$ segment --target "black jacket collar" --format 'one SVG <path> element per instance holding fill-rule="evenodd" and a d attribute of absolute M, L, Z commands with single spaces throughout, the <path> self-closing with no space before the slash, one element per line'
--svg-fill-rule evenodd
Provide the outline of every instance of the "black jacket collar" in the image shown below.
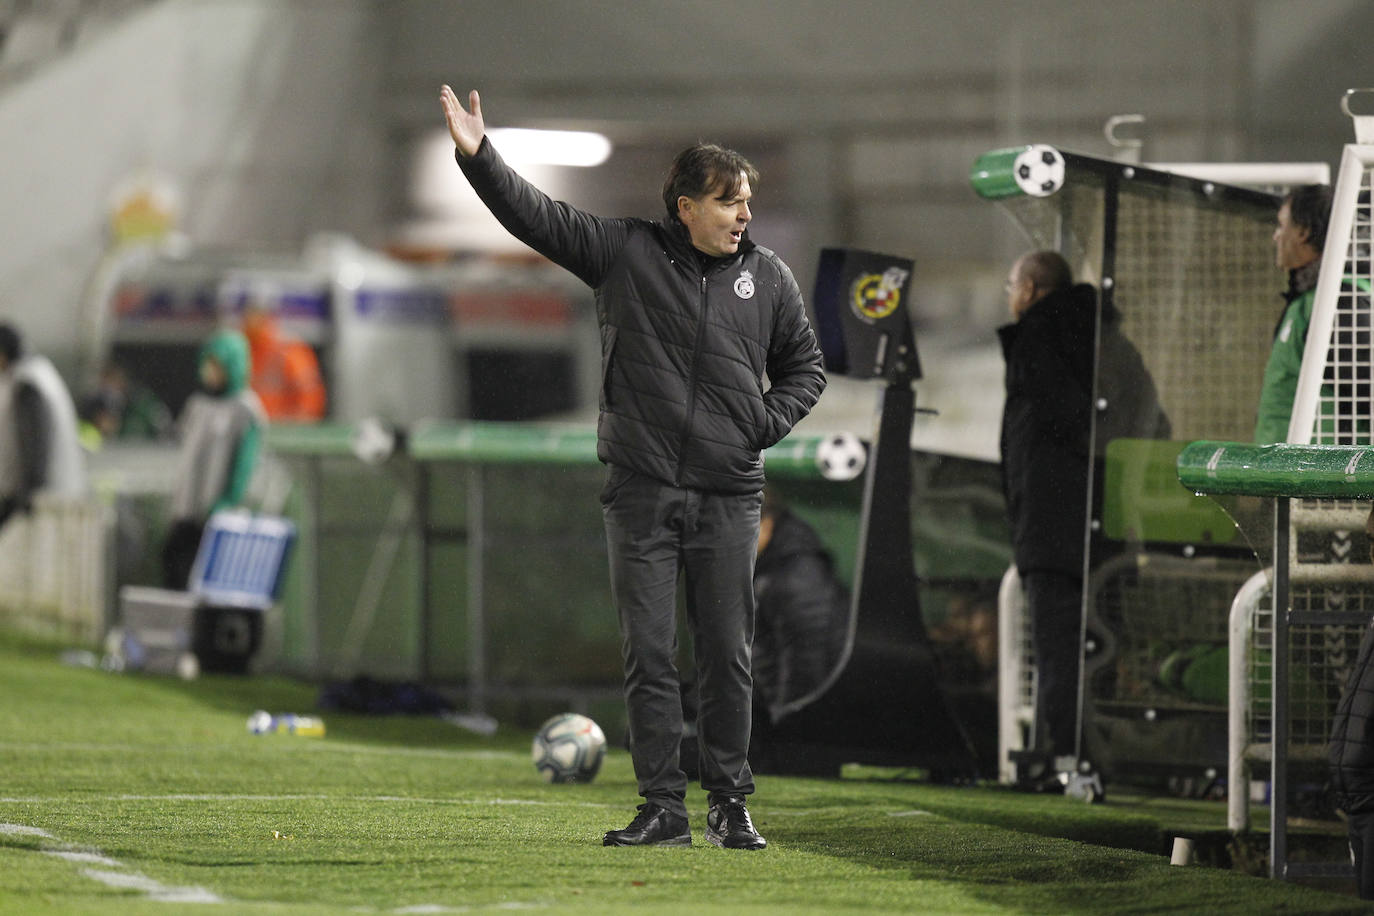
<path fill-rule="evenodd" d="M 720 267 L 727 266 L 756 247 L 750 238 L 746 228 L 736 253 L 725 257 L 713 257 L 702 252 L 692 244 L 688 229 L 679 220 L 673 219 L 659 224 L 665 240 L 665 248 L 673 258 L 691 265 L 704 274 Z"/>

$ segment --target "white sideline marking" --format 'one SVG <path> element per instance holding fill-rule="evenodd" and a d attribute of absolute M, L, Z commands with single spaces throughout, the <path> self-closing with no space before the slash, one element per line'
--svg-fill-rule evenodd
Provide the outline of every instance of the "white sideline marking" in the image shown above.
<path fill-rule="evenodd" d="M 58 842 L 56 837 L 43 829 L 21 824 L 0 823 L 0 834 L 36 836 L 59 844 L 37 850 L 43 854 L 80 864 L 102 865 L 103 869 L 85 868 L 80 871 L 82 875 L 113 888 L 142 891 L 151 900 L 159 902 L 220 904 L 225 902 L 223 898 L 205 888 L 194 886 L 170 887 L 135 871 L 115 871 L 126 867 L 122 863 L 95 850 L 84 850 L 65 843 Z"/>
<path fill-rule="evenodd" d="M 414 757 L 430 757 L 484 760 L 505 759 L 523 759 L 527 756 L 524 752 L 509 750 L 428 748 L 422 747 L 381 747 L 326 739 L 290 743 L 282 741 L 280 745 L 305 752 L 318 753 L 325 752 Z M 72 742 L 62 743 L 32 742 L 0 742 L 0 749 L 9 751 L 48 752 L 58 751 L 74 752 L 157 753 L 169 750 L 181 754 L 200 751 L 212 752 L 229 750 L 242 751 L 244 746 L 242 742 L 196 745 L 156 745 Z M 249 735 L 244 739 L 262 744 L 271 742 L 271 737 Z"/>
<path fill-rule="evenodd" d="M 48 850 L 44 849 L 43 853 L 75 863 L 98 865 L 109 867 L 123 867 L 120 862 L 98 853 L 63 850 Z"/>
<path fill-rule="evenodd" d="M 518 902 L 503 902 L 489 906 L 473 907 L 463 906 L 455 907 L 439 904 L 418 904 L 401 907 L 387 911 L 396 914 L 464 913 L 477 911 L 498 910 L 531 910 L 546 909 L 545 905 L 541 904 Z"/>
<path fill-rule="evenodd" d="M 137 873 L 85 869 L 81 872 L 86 876 L 113 888 L 141 890 L 153 900 L 160 902 L 220 904 L 226 902 L 221 898 L 209 890 L 199 887 L 169 887 L 155 880 Z"/>
<path fill-rule="evenodd" d="M 0 804 L 102 804 L 112 802 L 219 802 L 224 803 L 306 801 L 437 804 L 477 806 L 569 806 L 604 809 L 618 809 L 626 806 L 621 804 L 587 802 L 549 801 L 534 799 L 516 799 L 495 797 L 479 798 L 412 797 L 388 795 L 368 795 L 364 796 L 315 794 L 221 794 L 170 793 L 166 794 L 127 794 L 72 797 L 54 796 L 0 797 Z M 21 825 L 0 825 L 0 833 L 6 833 L 5 827 L 15 827 L 14 833 L 30 833 L 51 838 L 47 833 Z"/>
<path fill-rule="evenodd" d="M 26 825 L 4 823 L 0 825 L 0 834 L 13 835 L 31 835 L 49 839 L 53 839 L 51 834 L 39 828 Z"/>
<path fill-rule="evenodd" d="M 887 816 L 894 817 L 930 816 L 933 816 L 931 812 L 923 810 L 916 809 L 904 811 L 889 812 Z"/>

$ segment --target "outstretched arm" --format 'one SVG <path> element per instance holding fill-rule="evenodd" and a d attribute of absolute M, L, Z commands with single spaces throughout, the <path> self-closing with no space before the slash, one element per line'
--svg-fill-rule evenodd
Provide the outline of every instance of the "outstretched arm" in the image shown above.
<path fill-rule="evenodd" d="M 469 93 L 469 111 L 463 107 L 449 85 L 442 86 L 440 96 L 447 125 L 456 147 L 457 163 L 479 197 L 499 222 L 516 238 L 568 270 L 592 287 L 597 287 L 625 241 L 633 220 L 599 218 L 549 197 L 503 163 L 486 136 L 478 92 Z"/>
<path fill-rule="evenodd" d="M 470 157 L 476 154 L 485 133 L 484 122 L 481 111 L 479 93 L 474 89 L 469 92 L 469 110 L 465 110 L 451 87 L 446 84 L 441 87 L 440 98 L 448 128 L 458 150 L 465 157 Z"/>

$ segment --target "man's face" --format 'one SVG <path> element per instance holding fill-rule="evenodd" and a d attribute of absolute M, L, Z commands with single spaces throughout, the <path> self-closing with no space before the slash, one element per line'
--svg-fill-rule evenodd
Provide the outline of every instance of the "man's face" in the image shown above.
<path fill-rule="evenodd" d="M 742 175 L 738 193 L 727 198 L 712 191 L 698 198 L 690 198 L 684 195 L 678 198 L 678 216 L 688 229 L 693 246 L 711 257 L 721 257 L 733 254 L 738 250 L 744 231 L 752 217 L 749 205 L 752 194 L 748 179 Z"/>
<path fill-rule="evenodd" d="M 1295 270 L 1305 266 L 1320 257 L 1320 253 L 1308 243 L 1309 232 L 1292 221 L 1290 205 L 1285 202 L 1278 211 L 1277 224 L 1272 238 L 1275 245 L 1275 260 L 1278 267 L 1284 270 Z"/>
<path fill-rule="evenodd" d="M 1009 311 L 1013 319 L 1019 320 L 1032 303 L 1035 290 L 1032 282 L 1024 274 L 1022 270 L 1022 263 L 1019 259 L 1011 268 L 1005 286 Z"/>
<path fill-rule="evenodd" d="M 203 387 L 209 392 L 218 393 L 224 390 L 228 379 L 226 371 L 219 361 L 211 356 L 201 362 L 200 371 L 200 377 Z"/>

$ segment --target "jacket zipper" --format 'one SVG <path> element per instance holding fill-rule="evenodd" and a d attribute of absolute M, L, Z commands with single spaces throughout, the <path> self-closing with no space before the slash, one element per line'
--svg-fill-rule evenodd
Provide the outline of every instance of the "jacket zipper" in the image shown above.
<path fill-rule="evenodd" d="M 695 409 L 700 357 L 706 326 L 708 276 L 703 272 L 700 283 L 701 306 L 698 318 L 698 326 L 693 350 L 688 395 L 688 407 L 679 448 L 679 454 L 675 477 L 675 486 L 682 486 L 685 463 L 685 454 L 690 437 Z"/>

